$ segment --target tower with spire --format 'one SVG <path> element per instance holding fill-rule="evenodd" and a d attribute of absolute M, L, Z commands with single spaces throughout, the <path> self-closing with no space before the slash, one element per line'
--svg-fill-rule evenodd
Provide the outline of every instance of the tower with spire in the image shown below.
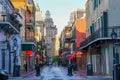
<path fill-rule="evenodd" d="M 48 54 L 47 55 L 52 58 L 49 60 L 51 61 L 54 53 L 53 52 L 55 51 L 52 51 L 52 39 L 57 33 L 57 29 L 55 25 L 54 24 L 53 20 L 50 15 L 51 15 L 49 10 L 47 10 L 45 14 L 45 21 L 46 33 L 46 37 L 45 41 L 47 45 L 47 52 Z"/>
<path fill-rule="evenodd" d="M 46 19 L 50 19 L 50 15 L 51 15 L 48 9 L 45 14 L 46 18 Z"/>

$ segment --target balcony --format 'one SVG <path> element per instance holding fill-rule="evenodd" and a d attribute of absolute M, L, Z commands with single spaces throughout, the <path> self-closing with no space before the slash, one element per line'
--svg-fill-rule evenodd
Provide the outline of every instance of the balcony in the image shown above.
<path fill-rule="evenodd" d="M 71 39 L 71 36 L 65 36 L 64 42 L 67 43 L 69 43 Z"/>
<path fill-rule="evenodd" d="M 22 43 L 26 43 L 24 44 L 28 43 L 26 44 L 32 44 L 36 45 L 37 43 L 37 42 L 35 38 L 30 36 L 25 38 L 25 36 L 22 36 Z"/>
<path fill-rule="evenodd" d="M 26 26 L 29 27 L 27 28 L 33 30 L 34 29 L 34 25 L 33 21 L 28 21 L 30 22 L 26 22 Z"/>
<path fill-rule="evenodd" d="M 2 15 L 3 20 L 0 20 L 0 29 L 1 29 L 9 33 L 13 33 L 11 34 L 15 33 L 19 33 L 20 31 L 20 27 L 23 25 L 19 22 L 20 21 L 15 18 L 19 16 L 17 15 L 12 14 L 8 14 L 6 15 Z"/>
<path fill-rule="evenodd" d="M 111 38 L 111 34 L 113 27 L 108 28 L 107 30 L 103 30 L 102 28 L 98 30 L 84 40 L 80 45 L 80 49 L 83 49 L 94 43 L 98 41 L 111 40 L 113 40 Z M 119 39 L 120 41 L 120 26 L 116 26 L 118 27 L 114 27 L 114 29 L 117 34 L 117 39 Z"/>
<path fill-rule="evenodd" d="M 21 47 L 23 51 L 29 50 L 33 50 L 31 51 L 36 52 L 36 47 L 37 43 L 34 37 L 30 36 L 25 38 L 25 36 L 22 36 L 22 42 Z"/>

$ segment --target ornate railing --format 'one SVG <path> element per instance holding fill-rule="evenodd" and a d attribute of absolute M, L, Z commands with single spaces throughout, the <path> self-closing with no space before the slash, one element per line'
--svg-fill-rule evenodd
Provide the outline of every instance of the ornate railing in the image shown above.
<path fill-rule="evenodd" d="M 102 29 L 102 28 L 93 33 L 89 36 L 81 43 L 80 42 L 80 47 L 81 49 L 88 46 L 89 45 L 96 41 L 101 40 L 107 39 L 111 39 L 111 34 L 113 27 L 111 27 L 107 29 Z M 116 26 L 115 28 L 114 26 L 114 29 L 117 34 L 117 39 L 120 39 L 120 26 Z"/>
<path fill-rule="evenodd" d="M 36 44 L 37 44 L 37 42 L 35 38 L 31 36 L 25 37 L 26 36 L 22 36 L 22 42 L 32 42 Z"/>
<path fill-rule="evenodd" d="M 1 20 L 0 21 L 0 22 L 8 24 L 5 22 L 7 22 L 12 25 L 12 28 L 13 26 L 16 30 L 20 31 L 20 27 L 22 26 L 21 22 L 17 19 L 18 15 L 11 14 L 7 14 L 5 15 L 1 15 L 3 19 Z"/>

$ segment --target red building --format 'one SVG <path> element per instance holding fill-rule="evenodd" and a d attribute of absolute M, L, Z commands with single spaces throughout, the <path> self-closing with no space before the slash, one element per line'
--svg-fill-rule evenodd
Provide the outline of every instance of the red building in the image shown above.
<path fill-rule="evenodd" d="M 85 39 L 86 35 L 86 19 L 84 18 L 79 18 L 81 19 L 77 19 L 75 22 L 76 30 L 76 43 L 75 41 L 77 50 L 76 54 L 77 62 L 77 66 L 78 70 L 83 69 L 87 68 L 86 67 L 86 57 L 87 57 L 86 53 L 82 54 L 84 53 L 80 50 L 79 51 L 80 43 Z"/>

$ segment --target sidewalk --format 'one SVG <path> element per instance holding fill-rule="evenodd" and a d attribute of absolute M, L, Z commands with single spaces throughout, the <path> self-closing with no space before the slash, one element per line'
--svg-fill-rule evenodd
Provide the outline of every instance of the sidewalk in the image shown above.
<path fill-rule="evenodd" d="M 35 72 L 35 70 L 28 70 L 27 72 L 23 70 L 21 70 L 20 77 L 25 77 Z M 10 77 L 13 77 L 13 74 L 9 74 Z"/>
<path fill-rule="evenodd" d="M 93 76 L 87 76 L 87 72 L 85 70 L 82 70 L 78 71 L 74 71 L 74 75 L 75 74 L 79 76 L 85 77 L 92 80 L 112 80 L 112 76 L 99 74 L 95 73 L 94 74 Z"/>
<path fill-rule="evenodd" d="M 27 72 L 23 70 L 21 71 L 21 75 L 19 76 L 24 77 L 25 77 L 35 72 L 35 70 L 28 70 Z"/>

